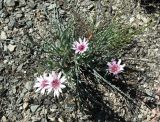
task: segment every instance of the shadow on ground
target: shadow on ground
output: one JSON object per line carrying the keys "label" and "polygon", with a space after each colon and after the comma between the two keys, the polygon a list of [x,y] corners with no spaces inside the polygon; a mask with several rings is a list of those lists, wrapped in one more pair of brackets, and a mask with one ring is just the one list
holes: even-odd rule
{"label": "shadow on ground", "polygon": [[150,14],[151,13],[155,13],[155,12],[160,10],[160,0],[141,0],[140,3],[141,7],[143,7],[144,8],[146,12]]}
{"label": "shadow on ground", "polygon": [[[82,82],[78,84],[78,89],[80,101],[81,104],[80,105],[83,110],[81,110],[86,112],[86,115],[91,115],[91,117],[90,119],[94,121],[103,122],[107,121],[108,122],[124,122],[126,121],[125,114],[122,118],[122,116],[118,116],[121,114],[114,111],[110,104],[112,104],[111,101],[104,100],[104,95],[101,90],[97,87],[99,83],[93,78],[96,76],[91,75],[89,71],[92,69],[86,70],[85,71],[84,76],[86,80],[86,82]],[[110,75],[106,77],[103,72],[100,72],[98,73],[103,75],[111,84],[119,89],[124,93],[125,94],[122,94],[120,92],[114,91],[113,90],[110,92],[115,92],[117,95],[117,93],[121,95],[127,102],[124,103],[125,106],[127,106],[127,111],[136,116],[138,116],[136,112],[134,111],[139,111],[140,106],[143,101],[143,99],[147,97],[149,98],[153,98],[152,101],[149,101],[145,103],[149,108],[153,108],[154,107],[150,105],[154,105],[154,96],[150,96],[144,92],[143,91],[143,90],[138,89],[138,86],[141,81],[136,81],[137,76],[135,74],[141,75],[141,76],[145,73],[134,70],[135,69],[126,68],[126,72],[127,71],[124,76],[122,75],[118,78],[113,77],[113,75]],[[106,91],[109,87],[108,84],[102,81],[100,84],[103,85],[106,89]],[[134,84],[127,82],[131,80],[135,79]],[[126,96],[128,96],[132,99],[129,99]],[[128,77],[125,76],[129,75],[128,76]],[[131,78],[129,79],[126,78]]]}

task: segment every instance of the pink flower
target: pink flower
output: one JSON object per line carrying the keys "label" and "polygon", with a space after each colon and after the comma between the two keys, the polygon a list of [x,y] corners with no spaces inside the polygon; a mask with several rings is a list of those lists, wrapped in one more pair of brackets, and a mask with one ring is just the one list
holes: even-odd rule
{"label": "pink flower", "polygon": [[37,77],[37,81],[39,82],[35,83],[34,88],[37,88],[36,92],[40,91],[41,89],[41,94],[44,94],[46,89],[47,89],[48,85],[47,74],[45,73],[44,72],[43,76]]}
{"label": "pink flower", "polygon": [[107,64],[109,68],[109,72],[114,74],[115,75],[116,75],[120,73],[124,70],[125,64],[121,65],[120,66],[121,60],[120,58],[118,62],[117,63],[114,59],[112,62],[108,62]]}
{"label": "pink flower", "polygon": [[59,73],[55,73],[53,70],[52,74],[49,75],[48,80],[49,81],[48,92],[49,94],[53,89],[54,93],[54,98],[55,96],[59,97],[59,94],[63,92],[62,91],[61,89],[65,88],[65,85],[61,84],[64,83],[66,79],[65,76],[61,77],[62,73],[61,72]]}
{"label": "pink flower", "polygon": [[79,43],[78,41],[74,42],[72,46],[74,47],[71,49],[75,50],[76,55],[77,53],[81,54],[85,52],[88,48],[88,41],[85,37],[83,40],[80,38],[79,39]]}

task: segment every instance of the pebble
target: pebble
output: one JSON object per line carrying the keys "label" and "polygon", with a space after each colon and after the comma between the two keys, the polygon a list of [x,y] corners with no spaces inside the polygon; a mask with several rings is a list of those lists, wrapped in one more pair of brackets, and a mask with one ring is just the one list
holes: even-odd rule
{"label": "pebble", "polygon": [[9,19],[7,17],[5,20],[5,24],[8,24],[9,23]]}
{"label": "pebble", "polygon": [[19,13],[17,15],[16,13],[16,18],[20,18],[24,15],[20,13]]}
{"label": "pebble", "polygon": [[43,119],[42,117],[41,122],[47,122],[47,121],[44,117]]}
{"label": "pebble", "polygon": [[16,92],[16,87],[15,85],[12,89],[13,94],[17,93]]}
{"label": "pebble", "polygon": [[1,119],[1,122],[8,122],[6,117],[4,115]]}
{"label": "pebble", "polygon": [[19,0],[19,6],[22,7],[26,5],[26,1],[24,0]]}
{"label": "pebble", "polygon": [[0,82],[3,81],[4,77],[0,76]]}
{"label": "pebble", "polygon": [[88,8],[90,11],[93,10],[94,6],[93,4],[92,4],[88,6]]}
{"label": "pebble", "polygon": [[24,64],[23,63],[21,64],[17,67],[17,72],[20,72],[21,71]]}
{"label": "pebble", "polygon": [[27,90],[31,90],[32,88],[33,81],[32,83],[32,81],[28,81],[25,85],[25,87]]}
{"label": "pebble", "polygon": [[6,9],[2,9],[1,11],[0,9],[0,16],[1,18],[5,18],[8,17],[9,14],[7,10]]}
{"label": "pebble", "polygon": [[10,52],[13,52],[15,50],[16,46],[16,45],[9,44],[7,47]]}
{"label": "pebble", "polygon": [[14,7],[15,5],[15,1],[13,0],[4,0],[5,5],[8,7]]}
{"label": "pebble", "polygon": [[29,0],[28,4],[30,8],[34,9],[36,6],[35,2],[33,0]]}
{"label": "pebble", "polygon": [[18,79],[15,79],[11,80],[12,83],[14,83],[18,82]]}
{"label": "pebble", "polygon": [[16,22],[14,17],[12,16],[10,16],[10,22],[8,24],[8,28],[12,30],[14,28],[15,24],[15,22]]}
{"label": "pebble", "polygon": [[48,10],[53,10],[56,6],[56,4],[51,4],[48,6]]}
{"label": "pebble", "polygon": [[54,117],[50,115],[46,117],[48,117],[48,118],[51,122],[55,122],[55,117]]}
{"label": "pebble", "polygon": [[135,21],[135,18],[133,17],[131,17],[129,21],[131,23]]}
{"label": "pebble", "polygon": [[7,39],[7,35],[6,32],[2,31],[1,32],[0,39],[4,40]]}
{"label": "pebble", "polygon": [[2,0],[0,0],[0,11],[3,7],[2,4]]}
{"label": "pebble", "polygon": [[31,107],[30,108],[32,113],[33,113],[38,109],[39,105],[31,105]]}
{"label": "pebble", "polygon": [[23,109],[26,110],[28,107],[29,103],[27,102],[26,101],[23,105]]}
{"label": "pebble", "polygon": [[27,27],[30,28],[33,26],[33,22],[29,20],[29,21],[26,22]]}

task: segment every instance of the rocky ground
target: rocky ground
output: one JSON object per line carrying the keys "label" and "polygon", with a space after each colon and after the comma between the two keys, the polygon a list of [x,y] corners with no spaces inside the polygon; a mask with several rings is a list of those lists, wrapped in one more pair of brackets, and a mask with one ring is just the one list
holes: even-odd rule
{"label": "rocky ground", "polygon": [[[45,38],[46,34],[45,30],[48,26],[49,22],[45,12],[50,13],[54,11],[55,1],[49,0],[0,0],[0,118],[2,122],[45,122],[50,121],[54,122],[56,121],[61,122],[82,121],[98,121],[115,122],[122,121],[145,122],[149,122],[153,117],[151,109],[144,104],[140,104],[140,110],[134,110],[138,113],[132,115],[127,108],[123,106],[123,102],[113,93],[112,94],[101,86],[99,86],[104,95],[102,100],[104,104],[109,101],[111,107],[104,105],[107,109],[102,110],[102,108],[96,108],[94,113],[95,117],[91,117],[91,113],[81,113],[78,109],[75,113],[75,104],[72,97],[68,96],[67,92],[58,102],[52,95],[46,97],[35,93],[33,87],[35,75],[42,70],[38,66],[38,62],[44,56],[38,50],[38,43],[41,43],[42,39],[38,34]],[[132,72],[136,74],[136,75],[128,80],[131,84],[141,80],[137,87],[143,88],[146,93],[152,95],[156,86],[158,86],[160,81],[160,18],[160,14],[158,10],[159,2],[153,2],[153,6],[150,6],[147,2],[141,1],[141,4],[133,0],[123,3],[118,0],[114,3],[109,2],[109,0],[96,1],[88,0],[76,0],[77,4],[84,13],[91,13],[95,11],[99,12],[101,14],[102,10],[108,16],[117,12],[125,11],[125,15],[121,16],[122,20],[136,27],[139,26],[144,25],[150,22],[151,24],[142,34],[136,37],[134,42],[126,48],[122,59],[123,59],[128,67],[136,70],[142,73]],[[58,2],[59,12],[62,18],[66,20],[67,10],[76,2],[72,0],[67,0],[67,6],[65,6],[65,1],[59,0]],[[68,104],[63,104],[64,100]]]}

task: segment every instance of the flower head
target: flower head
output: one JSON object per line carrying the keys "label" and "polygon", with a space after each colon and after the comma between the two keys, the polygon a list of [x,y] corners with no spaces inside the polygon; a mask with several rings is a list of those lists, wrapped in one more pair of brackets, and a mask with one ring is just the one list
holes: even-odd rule
{"label": "flower head", "polygon": [[53,71],[50,75],[49,73],[48,82],[49,80],[48,93],[50,93],[53,89],[54,93],[54,98],[55,96],[59,97],[59,94],[63,91],[61,89],[65,88],[65,85],[61,84],[64,83],[66,79],[64,75],[62,78],[62,73],[61,72],[57,73]]}
{"label": "flower head", "polygon": [[107,64],[109,68],[109,72],[114,74],[115,75],[119,74],[120,73],[124,70],[125,64],[121,65],[120,66],[121,60],[120,58],[117,63],[115,60],[112,60],[112,62],[108,62],[108,64]]}
{"label": "flower head", "polygon": [[44,94],[46,89],[47,89],[48,85],[48,81],[47,78],[48,80],[47,75],[48,74],[44,73],[43,76],[37,77],[37,81],[39,81],[35,83],[34,88],[37,88],[36,92],[40,91],[41,89],[41,94]]}
{"label": "flower head", "polygon": [[80,38],[79,37],[79,42],[77,41],[74,42],[72,46],[73,46],[72,49],[75,50],[76,55],[77,53],[81,54],[85,52],[88,48],[88,41],[85,37],[83,40]]}

